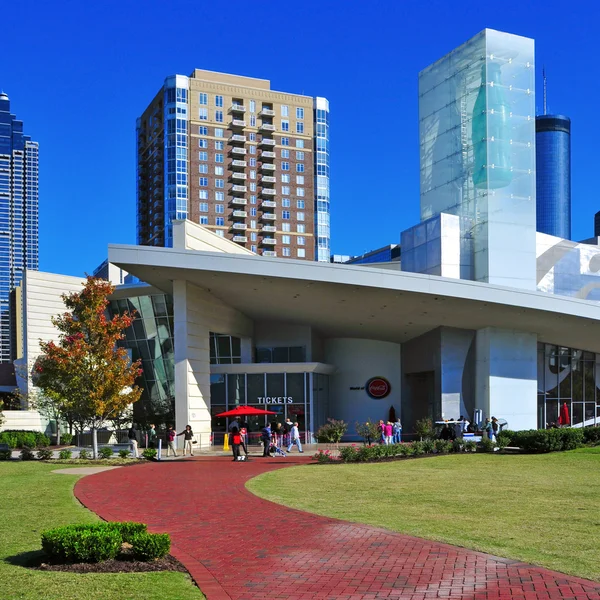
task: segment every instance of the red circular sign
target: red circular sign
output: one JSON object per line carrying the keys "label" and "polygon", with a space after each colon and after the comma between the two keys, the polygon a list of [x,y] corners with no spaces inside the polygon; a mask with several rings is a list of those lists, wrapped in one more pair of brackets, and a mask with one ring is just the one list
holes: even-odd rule
{"label": "red circular sign", "polygon": [[380,399],[384,398],[390,394],[391,390],[391,386],[389,382],[386,378],[380,377],[374,377],[369,379],[366,385],[366,391],[369,396],[374,399]]}

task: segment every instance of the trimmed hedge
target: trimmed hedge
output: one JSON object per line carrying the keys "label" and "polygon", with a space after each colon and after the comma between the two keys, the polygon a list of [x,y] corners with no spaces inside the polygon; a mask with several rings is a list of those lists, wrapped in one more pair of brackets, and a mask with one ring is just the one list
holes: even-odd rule
{"label": "trimmed hedge", "polygon": [[589,444],[596,445],[600,444],[600,427],[587,427],[583,429],[584,439],[585,443]]}
{"label": "trimmed hedge", "polygon": [[113,456],[113,449],[109,447],[103,447],[99,449],[98,454],[101,458],[108,459],[112,458]]}
{"label": "trimmed hedge", "polygon": [[16,430],[6,430],[0,433],[0,443],[8,444],[11,449],[20,448],[33,448],[46,447],[50,445],[50,439],[44,434],[38,431]]}
{"label": "trimmed hedge", "polygon": [[517,446],[527,453],[545,453],[559,451],[571,450],[580,446],[585,442],[584,429],[580,428],[561,428],[557,429],[515,431],[503,430],[502,435],[510,439],[510,445]]}
{"label": "trimmed hedge", "polygon": [[132,550],[134,556],[137,560],[144,561],[149,561],[162,558],[167,555],[170,549],[170,536],[167,534],[153,534],[146,532],[134,534],[131,540]]}
{"label": "trimmed hedge", "polygon": [[[128,543],[132,545],[132,551],[138,560],[151,560],[155,558],[161,558],[168,553],[170,546],[170,539],[168,534],[148,534],[146,524],[133,522],[101,522],[92,524],[70,525],[56,528],[42,533],[42,547],[44,551],[52,560],[62,563],[89,562],[98,562],[116,558],[121,551],[123,543]],[[155,540],[155,535],[161,539]]]}

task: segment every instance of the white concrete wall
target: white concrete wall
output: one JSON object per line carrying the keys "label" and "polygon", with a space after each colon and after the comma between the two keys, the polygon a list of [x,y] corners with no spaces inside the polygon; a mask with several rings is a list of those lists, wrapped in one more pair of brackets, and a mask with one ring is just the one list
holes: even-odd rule
{"label": "white concrete wall", "polygon": [[310,326],[297,325],[273,321],[256,321],[254,324],[254,343],[255,347],[279,347],[304,346],[306,350],[306,360],[309,362],[313,360],[312,355],[312,346],[313,342],[312,329]]}
{"label": "white concrete wall", "polygon": [[502,418],[508,420],[508,427],[513,430],[533,429],[537,428],[537,338],[536,334],[493,328],[487,328],[476,331],[476,362],[475,369],[476,391],[476,408],[483,409],[484,417]]}
{"label": "white concrete wall", "polygon": [[174,314],[175,394],[175,408],[176,428],[180,433],[188,423],[192,428],[201,447],[208,447],[210,442],[211,423],[210,408],[210,364],[209,335],[210,331],[246,338],[252,338],[253,324],[249,319],[234,309],[229,307],[203,289],[182,280],[175,280],[173,284]]}
{"label": "white concrete wall", "polygon": [[253,252],[234,242],[218,235],[210,230],[189,220],[181,221],[173,221],[173,247],[179,249],[221,252],[236,254],[245,254],[257,256]]}
{"label": "white concrete wall", "polygon": [[[388,342],[346,338],[332,338],[324,340],[325,362],[336,366],[337,370],[330,378],[329,417],[343,420],[349,423],[348,436],[355,437],[355,423],[370,420],[388,419],[390,406],[394,406],[397,416],[400,417],[401,399],[400,345]],[[378,400],[370,398],[364,390],[350,390],[351,387],[364,387],[367,381],[374,376],[383,376],[391,383],[391,394],[385,398]]]}
{"label": "white concrete wall", "polygon": [[[23,319],[25,356],[17,357],[17,361],[28,365],[27,370],[29,371],[41,353],[39,344],[40,340],[46,342],[58,339],[58,331],[51,322],[51,318],[65,312],[65,306],[61,295],[80,291],[84,283],[83,278],[43,272],[26,270],[23,280]],[[25,383],[21,378],[24,368],[17,368],[17,379],[24,392],[29,387],[29,383]]]}
{"label": "white concrete wall", "polygon": [[467,361],[471,345],[474,341],[475,331],[443,327],[440,331],[441,407],[441,418],[446,419],[455,419],[462,415],[472,417],[474,399],[468,396],[474,392],[468,369]]}
{"label": "white concrete wall", "polygon": [[0,425],[0,431],[12,429],[18,429],[30,431],[40,431],[45,433],[48,425],[48,421],[45,417],[41,416],[39,412],[33,410],[11,411],[4,410],[3,414],[5,421],[1,427]]}

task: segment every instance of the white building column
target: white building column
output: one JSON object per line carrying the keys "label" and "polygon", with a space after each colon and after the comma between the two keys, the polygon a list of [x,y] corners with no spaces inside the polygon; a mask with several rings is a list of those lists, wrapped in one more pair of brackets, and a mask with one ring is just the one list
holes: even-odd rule
{"label": "white building column", "polygon": [[476,331],[476,363],[475,367],[476,395],[476,408],[483,410],[484,418],[493,416],[507,420],[509,428],[513,430],[533,429],[537,428],[537,334],[494,328],[486,328]]}

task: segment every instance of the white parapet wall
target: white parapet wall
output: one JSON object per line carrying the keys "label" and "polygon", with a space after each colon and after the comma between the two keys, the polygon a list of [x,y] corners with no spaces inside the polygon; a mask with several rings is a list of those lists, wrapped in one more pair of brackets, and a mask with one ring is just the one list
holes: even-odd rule
{"label": "white parapet wall", "polygon": [[232,254],[257,255],[237,243],[220,236],[208,229],[189,220],[178,220],[173,222],[173,247],[177,249],[193,250],[215,252],[222,252]]}
{"label": "white parapet wall", "polygon": [[4,423],[0,427],[0,431],[18,429],[16,430],[39,431],[46,433],[48,425],[48,420],[37,411],[33,410],[20,410],[18,411],[3,411]]}

